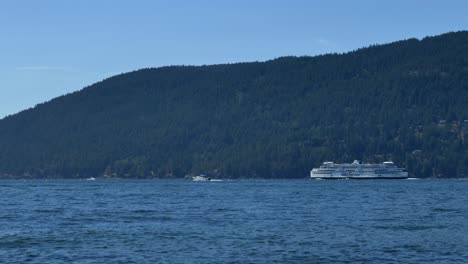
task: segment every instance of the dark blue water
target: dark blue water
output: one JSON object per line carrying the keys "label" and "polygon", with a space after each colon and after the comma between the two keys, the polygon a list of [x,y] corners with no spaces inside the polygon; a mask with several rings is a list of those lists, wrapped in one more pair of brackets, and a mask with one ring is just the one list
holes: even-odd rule
{"label": "dark blue water", "polygon": [[386,263],[468,263],[468,181],[458,180],[319,181],[305,180],[282,180],[203,182],[193,182],[185,180],[116,180],[76,181],[72,180],[34,181],[0,181],[0,262],[5,263]]}

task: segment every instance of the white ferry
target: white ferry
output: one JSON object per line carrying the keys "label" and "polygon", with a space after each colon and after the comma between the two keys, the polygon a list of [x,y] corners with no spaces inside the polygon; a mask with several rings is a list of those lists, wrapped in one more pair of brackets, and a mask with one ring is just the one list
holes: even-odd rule
{"label": "white ferry", "polygon": [[378,164],[362,164],[356,160],[351,164],[338,164],[331,162],[325,162],[318,168],[313,168],[310,173],[310,177],[313,179],[408,179],[408,173],[402,168],[398,168],[394,163],[390,161],[386,161],[382,163]]}

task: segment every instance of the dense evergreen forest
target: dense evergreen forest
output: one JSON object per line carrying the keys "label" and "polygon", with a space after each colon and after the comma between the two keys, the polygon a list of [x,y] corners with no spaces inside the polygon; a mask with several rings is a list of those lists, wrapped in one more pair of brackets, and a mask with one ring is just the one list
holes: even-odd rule
{"label": "dense evergreen forest", "polygon": [[151,177],[182,177],[192,174],[204,173],[224,177],[305,178],[312,167],[319,166],[323,161],[350,162],[356,159],[366,162],[379,162],[390,160],[407,169],[411,177],[468,177],[468,150],[465,138],[468,134],[468,31],[463,31],[421,39],[410,39],[383,45],[376,45],[343,54],[330,54],[312,57],[282,57],[271,61],[203,66],[174,66],[140,70],[115,76],[73,93],[62,96],[0,120],[0,177],[51,177],[80,178],[93,176],[146,178]]}

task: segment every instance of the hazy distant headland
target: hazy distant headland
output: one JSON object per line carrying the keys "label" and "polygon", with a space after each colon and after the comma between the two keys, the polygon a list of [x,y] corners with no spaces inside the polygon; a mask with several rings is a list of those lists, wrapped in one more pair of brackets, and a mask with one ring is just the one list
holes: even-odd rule
{"label": "hazy distant headland", "polygon": [[0,176],[7,177],[46,178],[51,177],[76,178],[103,176],[124,178],[181,177],[191,174],[205,173],[223,177],[305,178],[311,168],[325,161],[348,162],[357,159],[367,162],[380,162],[390,160],[407,169],[411,177],[468,177],[468,111],[468,31],[462,31],[418,40],[412,39],[368,47],[344,54],[330,54],[312,57],[282,57],[271,61],[204,66],[175,66],[140,70],[112,77],[71,94],[65,95],[0,120]]}

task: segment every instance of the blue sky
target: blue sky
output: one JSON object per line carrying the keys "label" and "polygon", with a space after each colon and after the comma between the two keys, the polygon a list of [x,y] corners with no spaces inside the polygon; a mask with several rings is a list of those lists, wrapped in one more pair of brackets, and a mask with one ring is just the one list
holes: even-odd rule
{"label": "blue sky", "polygon": [[288,55],[315,55],[333,52],[346,52],[360,47],[414,37],[421,38],[425,36],[468,29],[468,1],[461,0],[433,1],[399,0],[387,1],[363,0],[343,1],[286,0],[282,1],[244,0],[229,1],[187,0],[148,1],[140,0],[124,1],[112,0],[29,0],[1,0],[0,8],[0,118],[86,86],[116,74],[142,68],[169,65],[197,65],[247,61],[262,61]]}

